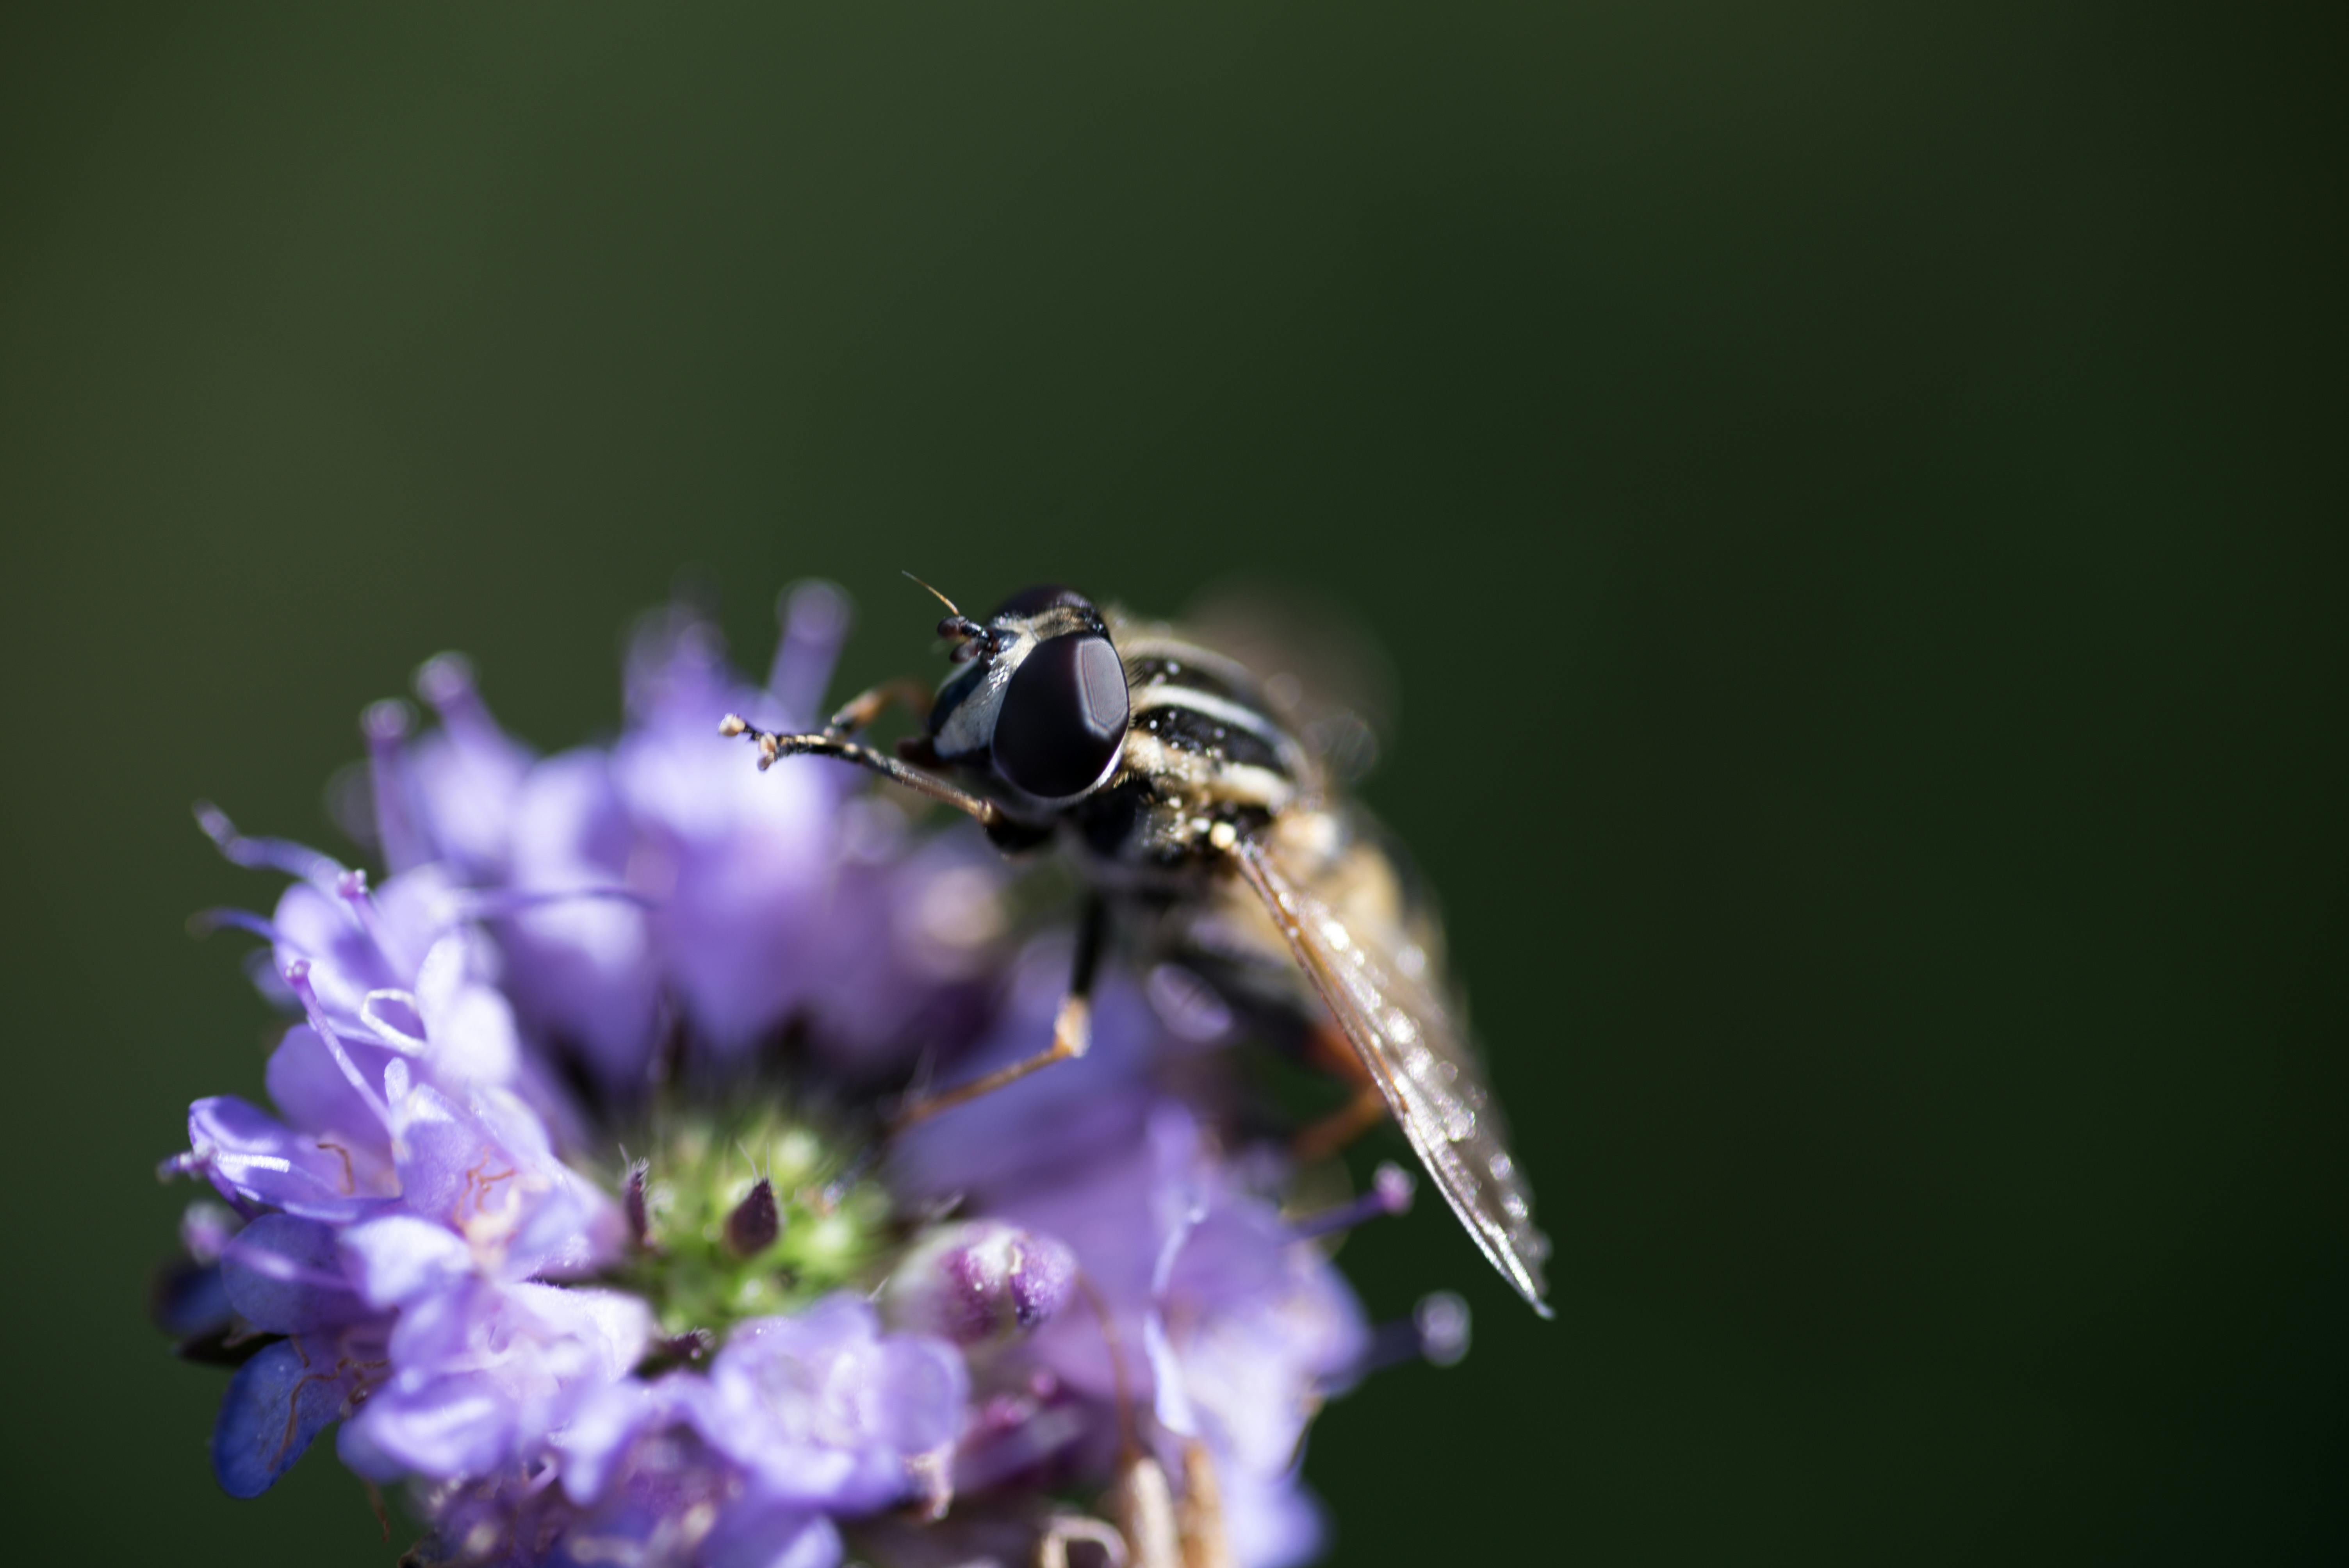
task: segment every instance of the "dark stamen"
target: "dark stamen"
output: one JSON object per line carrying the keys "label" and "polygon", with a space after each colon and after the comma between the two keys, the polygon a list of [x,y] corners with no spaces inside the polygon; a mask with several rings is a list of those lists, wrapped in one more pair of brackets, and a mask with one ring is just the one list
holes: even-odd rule
{"label": "dark stamen", "polygon": [[748,1258],[761,1253],[775,1243],[781,1232],[781,1218],[771,1180],[763,1176],[757,1181],[746,1197],[728,1215],[724,1231],[727,1245],[738,1257]]}
{"label": "dark stamen", "polygon": [[624,1205],[632,1238],[639,1247],[649,1247],[651,1243],[647,1196],[649,1160],[638,1159],[628,1166],[625,1191]]}

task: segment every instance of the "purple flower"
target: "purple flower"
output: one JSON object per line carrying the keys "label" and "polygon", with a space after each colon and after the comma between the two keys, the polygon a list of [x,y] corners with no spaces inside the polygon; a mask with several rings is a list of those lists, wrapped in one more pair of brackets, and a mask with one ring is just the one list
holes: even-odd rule
{"label": "purple flower", "polygon": [[486,1473],[535,1450],[550,1433],[564,1426],[587,1396],[624,1377],[639,1360],[649,1338],[650,1315],[642,1300],[619,1292],[475,1280],[424,1292],[401,1303],[388,1347],[393,1372],[343,1431],[341,1455],[360,1474],[385,1480],[405,1474],[449,1478]]}
{"label": "purple flower", "polygon": [[881,1296],[884,1312],[893,1326],[935,1334],[969,1350],[1007,1342],[1039,1329],[1057,1315],[1074,1291],[1078,1268],[1073,1252],[1055,1238],[1028,1232],[996,1219],[939,1226],[914,1246],[887,1280]]}
{"label": "purple flower", "polygon": [[634,831],[631,854],[657,901],[650,923],[662,970],[698,1037],[719,1061],[738,1061],[771,1032],[798,1018],[837,1066],[854,1071],[860,1057],[885,1052],[882,1066],[905,1061],[921,1043],[916,1028],[944,1004],[939,988],[980,974],[1003,921],[996,901],[1003,876],[998,859],[965,833],[915,844],[904,814],[843,769],[785,769],[761,776],[712,726],[709,714],[741,710],[779,725],[806,724],[817,716],[792,706],[820,689],[845,621],[833,594],[802,590],[770,686],[751,689],[729,672],[711,628],[688,616],[656,619],[640,636],[629,665],[630,728],[611,757],[615,788]]}
{"label": "purple flower", "polygon": [[738,1326],[689,1407],[689,1417],[705,1442],[742,1467],[754,1504],[829,1512],[867,1513],[914,1494],[920,1463],[938,1463],[960,1432],[968,1397],[968,1377],[962,1359],[950,1346],[923,1336],[884,1335],[869,1304],[836,1294],[793,1316],[755,1319]]}
{"label": "purple flower", "polygon": [[[267,942],[255,978],[291,1016],[264,1075],[268,1105],[227,1094],[191,1106],[188,1144],[162,1171],[204,1180],[220,1199],[189,1210],[180,1259],[157,1276],[156,1314],[189,1355],[234,1365],[212,1442],[215,1473],[234,1496],[262,1493],[333,1423],[341,1460],[369,1480],[406,1482],[430,1530],[418,1562],[808,1568],[1030,1557],[1048,1529],[1116,1538],[1105,1519],[1069,1524],[1064,1496],[1213,1474],[1234,1562],[1279,1565],[1310,1556],[1323,1531],[1294,1464],[1313,1411],[1391,1349],[1282,1199],[1291,1173],[1278,1147],[1241,1139],[1226,1111],[1235,1014],[1199,977],[1165,966],[1102,978],[1090,1054],[880,1143],[872,1130],[911,1080],[958,1081],[1030,1054],[1048,1036],[1069,957],[1066,933],[1014,929],[1013,871],[970,829],[932,830],[849,770],[814,763],[759,772],[715,728],[730,710],[777,727],[814,724],[849,617],[838,591],[813,585],[789,596],[781,645],[762,686],[734,674],[709,623],[679,608],[647,619],[626,659],[626,727],[613,744],[543,756],[500,727],[460,658],[431,660],[416,683],[438,726],[419,735],[402,704],[367,709],[367,843],[385,868],[380,882],[305,846],[244,836],[211,807],[199,820],[228,859],[288,879],[270,913],[215,913]],[[1361,1212],[1399,1206],[1383,1187]]]}

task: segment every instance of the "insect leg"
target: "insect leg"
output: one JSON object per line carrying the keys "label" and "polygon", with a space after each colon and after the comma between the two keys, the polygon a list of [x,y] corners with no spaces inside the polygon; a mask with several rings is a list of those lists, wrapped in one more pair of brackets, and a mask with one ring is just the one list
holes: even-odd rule
{"label": "insect leg", "polygon": [[1125,1542],[1130,1568],[1189,1568],[1177,1509],[1164,1469],[1149,1453],[1138,1450],[1127,1456],[1103,1501],[1104,1509]]}
{"label": "insect leg", "polygon": [[1290,1141],[1290,1153],[1299,1162],[1310,1163],[1337,1154],[1389,1117],[1385,1099],[1374,1084],[1358,1086],[1350,1100],[1298,1131]]}
{"label": "insect leg", "polygon": [[1195,1438],[1185,1441],[1183,1455],[1184,1492],[1178,1500],[1164,1468],[1149,1451],[1136,1448],[1126,1454],[1101,1505],[1107,1521],[1063,1513],[1049,1519],[1039,1540],[1034,1560],[1041,1568],[1067,1568],[1069,1544],[1081,1541],[1096,1545],[1116,1568],[1234,1568],[1213,1467],[1204,1443]]}
{"label": "insect leg", "polygon": [[780,735],[758,729],[731,713],[719,725],[720,735],[748,737],[759,751],[759,766],[763,771],[780,758],[799,755],[826,756],[866,768],[927,798],[958,810],[992,830],[1005,822],[1004,814],[995,803],[886,754],[830,734]]}
{"label": "insect leg", "polygon": [[1056,1015],[1052,1041],[1043,1051],[964,1084],[915,1100],[898,1111],[892,1126],[899,1130],[982,1097],[1057,1062],[1083,1056],[1090,1045],[1090,995],[1104,944],[1108,919],[1105,902],[1098,895],[1088,897],[1081,916],[1070,987]]}
{"label": "insect leg", "polygon": [[1211,1456],[1201,1440],[1194,1437],[1185,1440],[1183,1456],[1185,1492],[1178,1508],[1178,1525],[1185,1568],[1233,1568],[1233,1560],[1221,1511],[1220,1493]]}
{"label": "insect leg", "polygon": [[874,686],[843,705],[827,722],[823,733],[833,738],[844,739],[867,727],[892,706],[900,706],[918,711],[934,700],[931,689],[917,680],[906,676]]}
{"label": "insect leg", "polygon": [[1337,1154],[1387,1118],[1389,1111],[1382,1094],[1342,1033],[1330,1022],[1313,1025],[1307,1037],[1306,1054],[1312,1064],[1350,1086],[1353,1093],[1347,1102],[1299,1130],[1290,1140],[1290,1154],[1300,1162],[1310,1163]]}

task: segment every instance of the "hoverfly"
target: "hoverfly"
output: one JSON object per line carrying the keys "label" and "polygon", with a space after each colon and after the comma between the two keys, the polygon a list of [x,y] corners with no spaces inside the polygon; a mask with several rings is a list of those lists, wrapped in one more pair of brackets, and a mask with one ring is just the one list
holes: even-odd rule
{"label": "hoverfly", "polygon": [[[755,743],[761,769],[789,755],[821,755],[856,764],[975,818],[1007,852],[1066,844],[1087,885],[1071,979],[1049,1046],[1030,1058],[908,1105],[900,1125],[936,1115],[1087,1049],[1090,989],[1113,918],[1170,952],[1280,985],[1309,1008],[1300,974],[1344,1039],[1357,1101],[1337,1119],[1359,1130],[1382,1110],[1392,1115],[1451,1207],[1489,1260],[1544,1316],[1546,1238],[1532,1225],[1529,1188],[1506,1147],[1504,1129],[1465,1033],[1446,1002],[1433,922],[1408,892],[1395,856],[1336,789],[1327,766],[1247,667],[1167,626],[1136,621],[1064,588],[1044,586],[1014,594],[981,624],[938,593],[949,614],[936,625],[955,666],[935,692],[913,680],[879,686],[843,706],[821,734],[771,735],[728,715],[720,729]],[[893,702],[928,707],[924,731],[888,755],[854,738]]]}

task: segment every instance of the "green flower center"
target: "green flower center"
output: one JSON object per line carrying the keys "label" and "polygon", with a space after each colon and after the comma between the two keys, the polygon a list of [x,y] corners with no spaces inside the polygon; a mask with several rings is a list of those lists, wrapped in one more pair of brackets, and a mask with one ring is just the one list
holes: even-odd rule
{"label": "green flower center", "polygon": [[[829,1134],[809,1117],[792,1115],[779,1102],[743,1107],[664,1109],[650,1121],[645,1194],[647,1241],[616,1273],[613,1282],[647,1298],[663,1332],[674,1337],[704,1329],[719,1338],[742,1319],[793,1312],[840,1288],[871,1289],[885,1275],[903,1246],[888,1194],[878,1181],[861,1174],[861,1144]],[[772,1242],[746,1255],[739,1249],[744,1227],[728,1225],[761,1180],[770,1181],[780,1222]],[[609,1174],[614,1187],[625,1193],[627,1171]]]}

